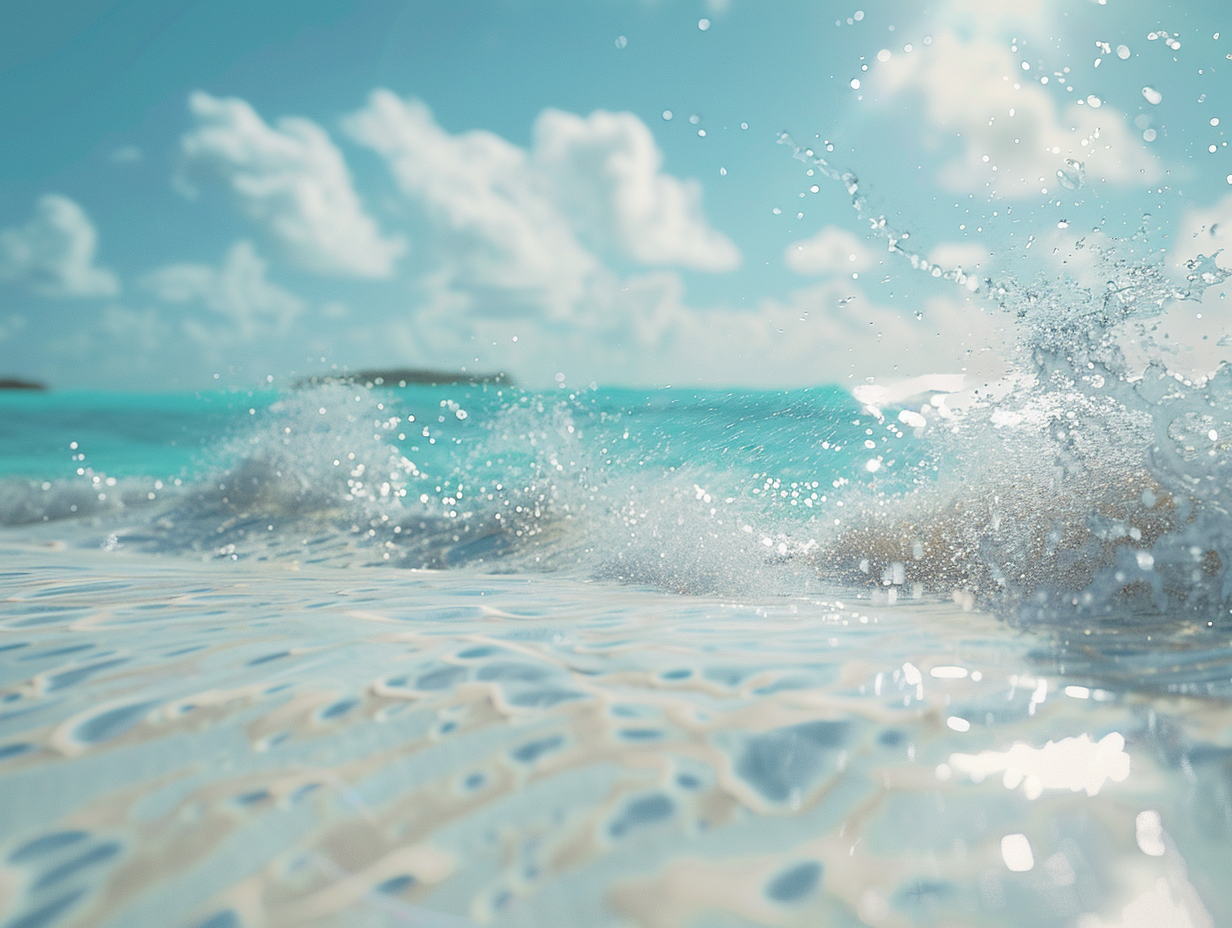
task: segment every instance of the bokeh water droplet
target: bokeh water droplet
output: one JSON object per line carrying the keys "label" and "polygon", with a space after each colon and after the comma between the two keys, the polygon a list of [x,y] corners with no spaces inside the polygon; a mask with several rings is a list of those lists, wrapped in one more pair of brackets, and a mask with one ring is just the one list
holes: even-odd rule
{"label": "bokeh water droplet", "polygon": [[1066,159],[1065,166],[1057,171],[1056,175],[1059,182],[1066,190],[1077,190],[1085,183],[1085,167],[1083,163],[1072,159]]}

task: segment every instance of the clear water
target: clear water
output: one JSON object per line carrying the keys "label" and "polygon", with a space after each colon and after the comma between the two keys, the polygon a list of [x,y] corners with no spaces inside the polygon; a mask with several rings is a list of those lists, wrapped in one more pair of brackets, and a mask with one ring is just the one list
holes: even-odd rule
{"label": "clear water", "polygon": [[209,926],[404,925],[646,926],[855,925],[1205,926],[1232,923],[1227,861],[1232,858],[1232,578],[1227,469],[1232,465],[1228,370],[1198,381],[1171,375],[1142,323],[1227,276],[1211,262],[1180,283],[1117,242],[1100,252],[1115,301],[1065,282],[982,282],[1021,326],[1020,374],[993,392],[885,397],[830,388],[781,393],[601,390],[531,393],[495,386],[326,385],[298,391],[184,396],[2,395],[0,622],[0,905],[5,925]]}

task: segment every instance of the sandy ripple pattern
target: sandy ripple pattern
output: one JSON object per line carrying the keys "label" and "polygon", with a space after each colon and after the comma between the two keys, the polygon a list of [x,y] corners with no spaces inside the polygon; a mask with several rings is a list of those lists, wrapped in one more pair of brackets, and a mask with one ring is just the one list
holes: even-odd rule
{"label": "sandy ripple pattern", "polygon": [[743,928],[747,926],[1068,926],[1089,928],[1232,925],[1232,715],[1225,701],[1135,689],[1120,678],[1060,673],[1036,640],[980,613],[929,601],[888,608],[836,597],[739,602],[560,579],[426,571],[298,570],[7,545],[0,555],[0,927],[292,928],[376,926],[556,926],[576,928]]}

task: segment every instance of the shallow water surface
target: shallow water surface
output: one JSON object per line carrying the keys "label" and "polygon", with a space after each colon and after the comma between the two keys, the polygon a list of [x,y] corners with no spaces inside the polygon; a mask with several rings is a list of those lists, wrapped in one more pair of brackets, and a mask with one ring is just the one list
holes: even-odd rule
{"label": "shallow water surface", "polygon": [[5,928],[51,925],[162,926],[454,925],[563,926],[1043,925],[1072,926],[1218,925],[1232,918],[1225,864],[1232,854],[1232,729],[1224,700],[1173,695],[1104,673],[1056,665],[1057,641],[929,598],[892,607],[839,595],[750,599],[676,595],[560,576],[225,563],[9,542],[3,547],[5,597],[0,606],[0,895]]}

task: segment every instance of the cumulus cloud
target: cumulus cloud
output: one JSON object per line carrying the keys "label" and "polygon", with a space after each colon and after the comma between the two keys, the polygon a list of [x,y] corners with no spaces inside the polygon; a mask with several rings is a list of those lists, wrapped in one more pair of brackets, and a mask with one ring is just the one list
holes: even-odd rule
{"label": "cumulus cloud", "polygon": [[527,152],[490,132],[476,130],[453,136],[440,127],[422,101],[403,101],[387,90],[373,93],[368,106],[347,120],[347,129],[357,141],[375,150],[385,159],[401,192],[421,204],[434,230],[433,242],[442,262],[437,284],[442,287],[457,285],[469,290],[480,310],[501,315],[510,306],[544,308],[551,317],[566,317],[587,291],[588,279],[600,271],[599,261],[582,246],[551,197],[549,180],[533,169]]}
{"label": "cumulus cloud", "polygon": [[353,328],[348,336],[363,342],[362,352],[383,364],[391,351],[405,363],[448,363],[488,369],[510,369],[529,385],[551,385],[555,372],[565,373],[568,382],[773,387],[863,383],[866,377],[894,380],[918,375],[944,373],[993,378],[1003,375],[1011,318],[982,310],[975,299],[961,292],[899,307],[879,305],[850,280],[836,278],[796,290],[782,299],[763,299],[750,306],[697,306],[688,304],[681,275],[674,271],[654,271],[625,278],[606,300],[585,308],[567,325],[528,329],[517,320],[450,316],[447,310]]}
{"label": "cumulus cloud", "polygon": [[983,246],[973,242],[942,242],[929,251],[927,257],[930,262],[947,270],[960,268],[969,275],[978,270],[987,271],[990,258],[988,250]]}
{"label": "cumulus cloud", "polygon": [[203,264],[179,263],[165,266],[146,275],[142,282],[143,287],[164,303],[197,304],[226,318],[230,324],[230,334],[242,340],[250,340],[262,334],[286,332],[294,319],[305,307],[299,297],[266,279],[266,264],[249,241],[239,241],[229,249],[218,268]]}
{"label": "cumulus cloud", "polygon": [[877,263],[878,256],[868,243],[842,227],[826,226],[808,239],[792,243],[785,249],[784,262],[792,270],[805,275],[838,274],[867,271]]}
{"label": "cumulus cloud", "polygon": [[919,312],[877,304],[851,282],[837,279],[795,291],[783,299],[764,299],[754,313],[738,309],[691,311],[681,316],[673,340],[684,361],[689,357],[688,345],[705,345],[704,364],[698,375],[725,376],[730,382],[754,385],[858,382],[869,376],[894,379],[936,373],[960,373],[997,378],[1005,371],[1004,352],[1010,321],[983,312],[977,303],[965,296],[935,297],[925,300]]}
{"label": "cumulus cloud", "polygon": [[650,265],[672,265],[708,271],[728,271],[740,265],[740,252],[728,238],[708,226],[701,212],[701,186],[695,181],[683,181],[661,172],[663,156],[646,125],[632,113],[612,113],[600,110],[585,118],[550,108],[542,112],[535,123],[532,158],[537,168],[551,181],[556,198],[577,229],[639,263]]}
{"label": "cumulus cloud", "polygon": [[[923,96],[923,115],[939,140],[956,136],[961,140],[962,154],[944,167],[939,178],[944,186],[959,193],[987,189],[1006,197],[1023,198],[1075,184],[1083,172],[1087,180],[1122,184],[1155,182],[1162,175],[1159,163],[1127,126],[1125,115],[1092,95],[1059,107],[1052,85],[1046,85],[999,41],[979,37],[966,40],[951,32],[941,32],[930,45],[908,53],[882,53],[868,86],[875,99],[885,101],[916,95]],[[1065,181],[1058,177],[1058,170],[1067,174]]]}
{"label": "cumulus cloud", "polygon": [[384,236],[373,218],[365,212],[342,155],[324,130],[308,119],[284,118],[274,127],[268,126],[247,102],[237,98],[220,99],[198,91],[189,98],[189,109],[197,125],[181,139],[185,165],[192,171],[217,178],[228,186],[242,210],[277,241],[289,257],[305,268],[316,273],[375,278],[390,277],[406,245],[401,238]]}
{"label": "cumulus cloud", "polygon": [[538,118],[530,151],[489,132],[477,130],[452,135],[440,127],[425,104],[378,89],[365,108],[345,121],[354,140],[376,151],[385,160],[400,190],[422,208],[431,227],[437,265],[420,283],[456,309],[471,309],[490,316],[540,313],[557,320],[568,319],[616,287],[616,277],[596,252],[648,265],[670,265],[715,271],[734,268],[740,256],[733,243],[707,225],[700,211],[700,188],[661,172],[662,157],[647,128],[633,115],[597,112],[587,119],[548,109]]}
{"label": "cumulus cloud", "polygon": [[25,225],[0,231],[0,279],[15,282],[42,296],[61,298],[86,298],[112,296],[120,291],[119,281],[111,271],[94,263],[98,237],[92,222],[79,205],[67,197],[52,194],[42,197],[37,204],[34,217]]}

